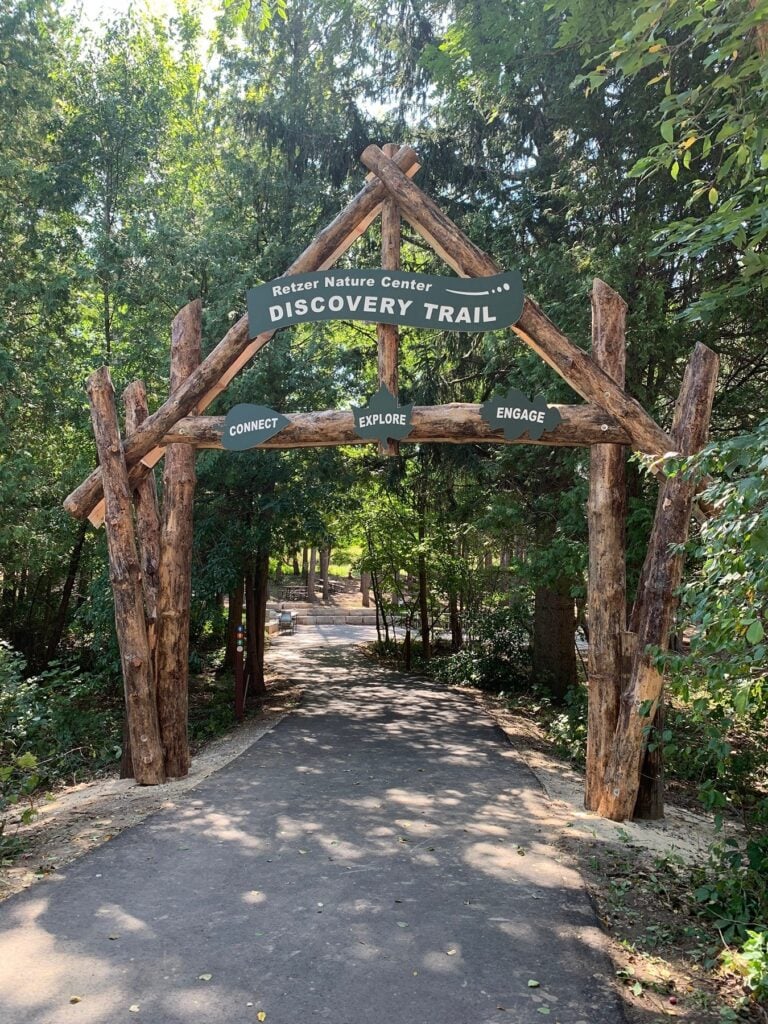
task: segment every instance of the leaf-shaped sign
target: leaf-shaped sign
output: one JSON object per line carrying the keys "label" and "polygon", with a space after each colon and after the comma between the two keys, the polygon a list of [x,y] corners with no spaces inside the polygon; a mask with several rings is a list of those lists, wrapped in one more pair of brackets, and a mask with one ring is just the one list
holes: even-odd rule
{"label": "leaf-shaped sign", "polygon": [[231,408],[226,416],[222,440],[223,448],[235,451],[244,451],[262,443],[281,431],[290,421],[283,415],[265,406],[242,403]]}
{"label": "leaf-shaped sign", "polygon": [[412,404],[402,406],[383,383],[378,391],[372,396],[365,407],[352,407],[355,431],[360,436],[366,439],[383,441],[399,440],[407,436],[411,428]]}
{"label": "leaf-shaped sign", "polygon": [[505,395],[495,396],[481,405],[481,417],[494,429],[502,429],[507,440],[519,439],[526,431],[531,440],[539,440],[545,431],[553,430],[563,419],[557,409],[548,406],[546,400],[541,396],[530,399],[516,388],[510,388]]}

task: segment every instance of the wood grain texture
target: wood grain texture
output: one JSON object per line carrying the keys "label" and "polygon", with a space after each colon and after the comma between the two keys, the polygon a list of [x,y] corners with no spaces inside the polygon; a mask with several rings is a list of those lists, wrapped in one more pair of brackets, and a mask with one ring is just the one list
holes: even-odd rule
{"label": "wood grain texture", "polygon": [[[174,444],[166,448],[163,482],[163,506],[158,596],[158,630],[156,656],[156,677],[158,716],[164,753],[166,775],[171,779],[188,775],[190,760],[187,730],[188,708],[189,642],[195,476],[195,453],[188,445]],[[198,298],[179,311],[172,325],[170,384],[173,395],[195,371],[200,361],[202,331],[202,303]]]}
{"label": "wood grain texture", "polygon": [[[454,403],[440,406],[413,406],[411,432],[399,443],[450,443],[533,444],[577,447],[603,443],[629,445],[629,437],[612,418],[593,406],[585,405],[574,406],[554,405],[563,420],[555,429],[545,432],[539,440],[531,441],[526,436],[509,442],[481,418],[480,405],[467,403]],[[357,445],[377,443],[360,438],[355,432],[352,412],[345,410],[329,410],[316,412],[286,414],[290,424],[273,437],[255,447],[259,449],[273,449],[341,445]],[[163,439],[164,444],[184,443],[203,448],[223,449],[224,417],[200,417],[181,419]]]}
{"label": "wood grain texture", "polygon": [[[585,795],[585,808],[595,811],[599,805],[617,721],[622,683],[622,661],[621,638],[626,628],[626,570],[625,566],[626,500],[626,448],[620,445],[598,444],[591,447],[588,506],[589,554],[588,612],[589,632],[588,665],[588,723]],[[625,329],[627,306],[621,296],[599,279],[594,280],[592,294],[592,358],[620,387],[624,387],[626,359]]]}
{"label": "wood grain texture", "polygon": [[[526,297],[521,317],[511,329],[570,385],[582,398],[608,411],[630,436],[632,447],[647,453],[661,455],[673,449],[671,439],[653,420],[638,402],[626,393],[581,349],[560,332],[532,299]],[[428,196],[406,177],[392,160],[388,159],[377,146],[369,146],[361,156],[363,163],[383,181],[400,208],[402,214],[425,238],[456,272],[465,277],[489,276],[501,272],[499,265],[465,236]]]}
{"label": "wood grain texture", "polygon": [[114,597],[116,629],[120,651],[134,775],[138,784],[151,785],[163,782],[165,777],[153,682],[151,659],[145,617],[140,565],[137,551],[131,511],[131,495],[120,436],[113,388],[108,368],[103,367],[89,377],[87,384],[93,429],[103,475],[106,506],[106,530],[110,575]]}
{"label": "wood grain texture", "polygon": [[[637,647],[630,676],[621,698],[618,721],[606,774],[604,791],[598,810],[601,815],[618,821],[625,820],[632,815],[636,803],[645,744],[644,731],[653,719],[662,690],[663,678],[654,663],[653,649],[667,650],[676,606],[676,593],[682,578],[683,556],[678,549],[688,538],[695,484],[679,473],[665,480],[661,487],[633,619],[636,624]],[[706,443],[719,363],[717,355],[702,344],[697,344],[687,367],[675,410],[672,432],[676,449],[686,456],[695,453]]]}
{"label": "wood grain texture", "polygon": [[[395,324],[377,324],[378,373],[379,383],[385,385],[394,396],[398,397],[398,357],[399,331]],[[381,268],[389,270],[400,270],[401,223],[399,210],[393,199],[389,198],[384,203],[382,209],[381,234]],[[396,456],[399,452],[399,446],[396,440],[379,441],[379,453],[388,456]],[[382,149],[387,157],[392,158],[397,152],[398,146],[389,142]]]}
{"label": "wood grain texture", "polygon": [[[249,340],[247,314],[236,322],[219,343],[199,366],[156,412],[149,416],[125,445],[125,461],[130,468],[151,451],[178,420],[195,410],[202,411],[227,385],[232,378],[253,355],[270,340],[274,332],[265,332]],[[375,179],[366,185],[338,216],[317,236],[282,276],[288,276],[328,268],[360,235],[376,216],[388,194],[383,184]],[[101,471],[99,467],[64,500],[64,508],[77,518],[87,518],[103,496]],[[394,165],[405,173],[414,172],[418,164],[417,153],[408,147],[402,147],[395,158]]]}

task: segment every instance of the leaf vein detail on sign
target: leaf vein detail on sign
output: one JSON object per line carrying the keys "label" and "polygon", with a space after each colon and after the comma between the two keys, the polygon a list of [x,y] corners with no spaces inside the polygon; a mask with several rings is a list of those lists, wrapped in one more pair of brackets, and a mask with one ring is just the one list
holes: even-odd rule
{"label": "leaf vein detail on sign", "polygon": [[529,398],[516,388],[510,388],[505,395],[496,395],[481,405],[481,417],[494,430],[502,429],[506,440],[518,440],[526,431],[531,440],[539,440],[546,431],[551,431],[562,422],[561,413],[555,408],[548,406],[545,398],[541,396]]}
{"label": "leaf vein detail on sign", "polygon": [[524,298],[522,279],[519,272],[513,271],[489,277],[465,279],[378,269],[332,270],[277,279],[249,290],[247,296],[250,337],[298,323],[337,320],[357,320],[443,330],[479,332],[501,329],[514,324],[522,313]]}

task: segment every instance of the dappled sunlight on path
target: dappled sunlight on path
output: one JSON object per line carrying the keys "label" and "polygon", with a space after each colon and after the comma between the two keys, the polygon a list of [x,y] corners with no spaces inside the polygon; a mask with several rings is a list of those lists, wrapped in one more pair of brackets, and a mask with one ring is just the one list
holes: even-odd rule
{"label": "dappled sunlight on path", "polygon": [[273,668],[305,685],[303,707],[233,762],[169,808],[118,837],[33,893],[10,900],[0,910],[0,998],[8,1024],[113,1021],[139,1006],[137,1019],[159,1024],[253,1022],[261,1009],[270,1024],[328,1020],[338,1024],[431,1024],[536,1021],[543,1015],[562,1024],[612,1024],[624,1019],[609,985],[610,971],[595,918],[578,875],[559,861],[549,837],[541,790],[479,706],[468,697],[382,669],[338,638],[296,634],[276,642],[270,653]]}

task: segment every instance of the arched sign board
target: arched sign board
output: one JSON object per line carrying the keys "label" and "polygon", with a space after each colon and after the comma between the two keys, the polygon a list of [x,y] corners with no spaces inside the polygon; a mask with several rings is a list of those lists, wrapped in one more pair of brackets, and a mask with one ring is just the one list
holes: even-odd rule
{"label": "arched sign board", "polygon": [[377,269],[333,270],[281,278],[249,290],[247,296],[250,337],[299,323],[336,320],[355,320],[444,330],[480,332],[501,329],[514,324],[522,313],[524,298],[522,279],[518,271],[472,279],[456,278]]}
{"label": "arched sign board", "polygon": [[[482,332],[505,328],[515,323],[522,313],[524,297],[521,275],[516,271],[474,279],[455,278],[377,269],[324,271],[281,278],[247,291],[250,337],[299,323],[348,319],[454,331]],[[522,393],[511,388],[507,395],[487,401],[482,408],[483,419],[509,439],[517,438],[527,431],[534,440],[561,421],[558,411],[548,408],[543,398],[527,399]],[[406,437],[411,429],[412,405],[401,406],[383,384],[364,407],[352,407],[355,433],[367,440],[398,440]],[[226,416],[222,444],[229,450],[244,451],[270,439],[290,423],[286,417],[268,407],[244,403],[233,407]]]}

